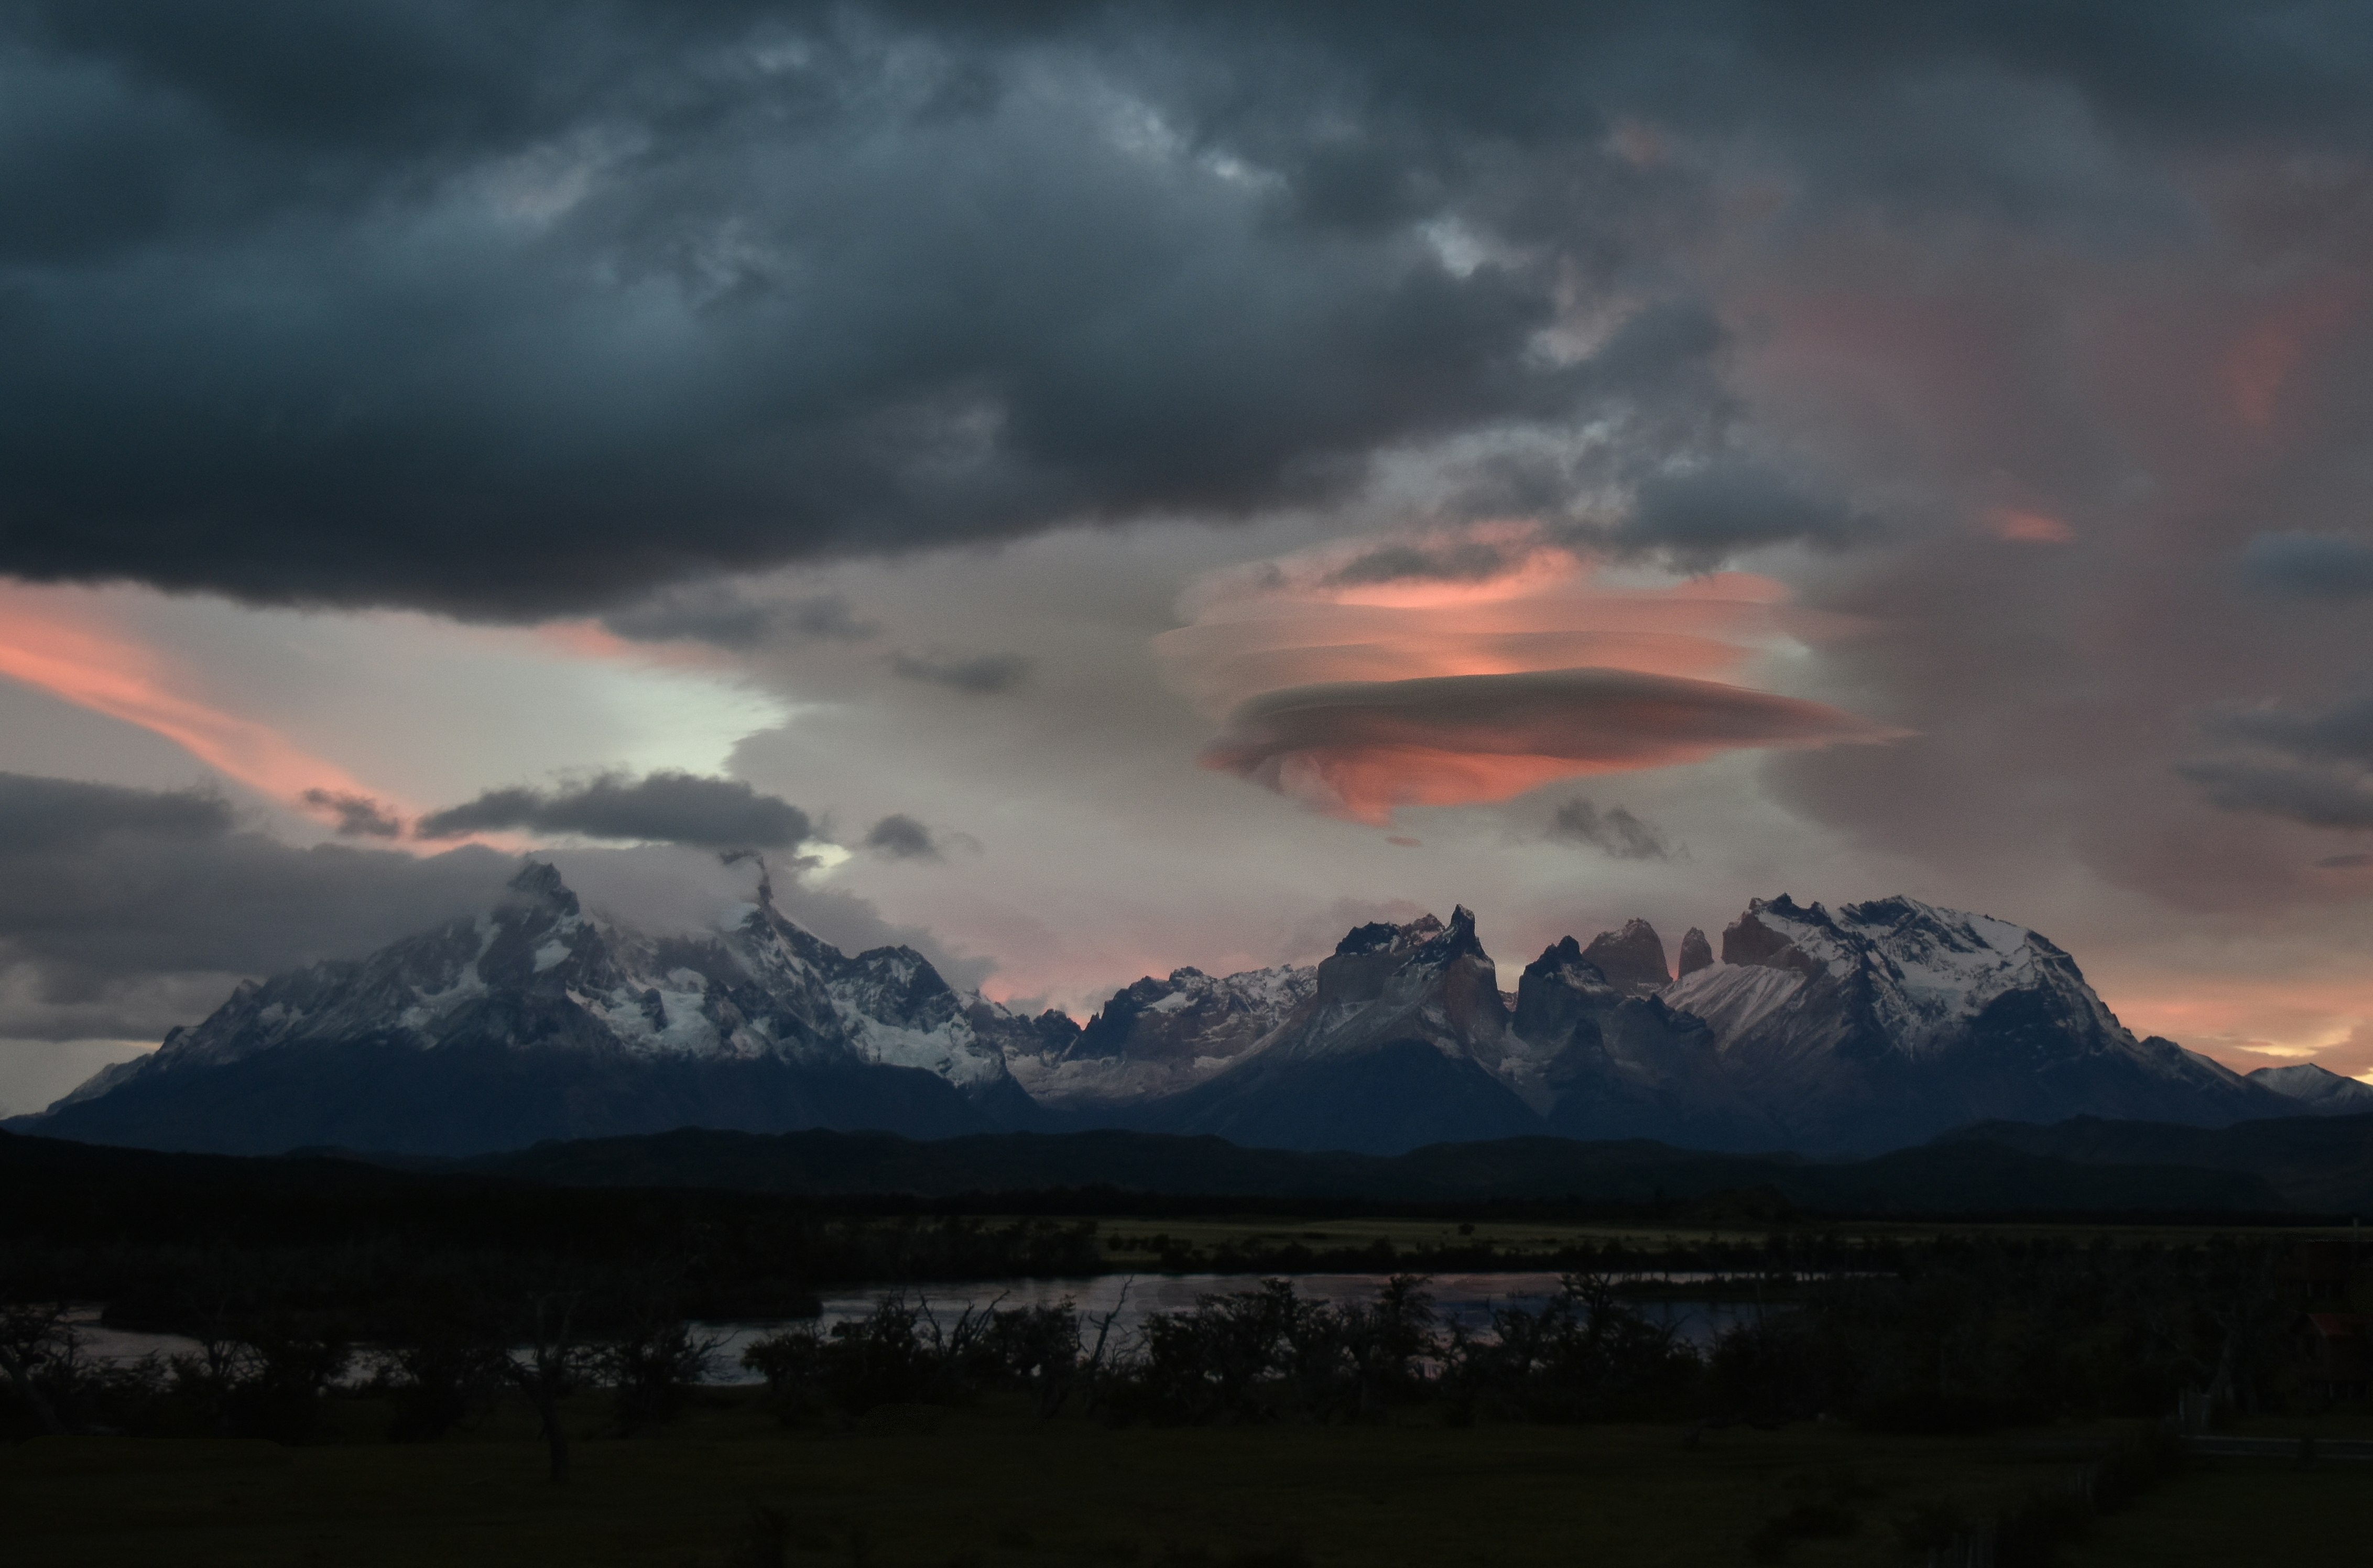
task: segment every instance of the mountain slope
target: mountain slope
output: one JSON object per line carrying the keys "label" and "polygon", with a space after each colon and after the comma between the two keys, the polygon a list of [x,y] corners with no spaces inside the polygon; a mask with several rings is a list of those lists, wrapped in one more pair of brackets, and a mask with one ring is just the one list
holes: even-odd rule
{"label": "mountain slope", "polygon": [[2250,1083],[2273,1090],[2309,1112],[2319,1116],[2356,1115],[2373,1112],[2373,1085],[2332,1072],[2310,1061],[2262,1068],[2244,1075]]}
{"label": "mountain slope", "polygon": [[29,1125],[43,1134],[170,1148],[259,1153],[313,1143],[450,1153],[521,1145],[538,1140],[697,1125],[773,1130],[800,1127],[886,1127],[929,1136],[1019,1123],[1035,1110],[1004,1068],[1004,1042],[1031,1026],[991,1004],[956,993],[911,949],[878,949],[850,959],[780,916],[763,881],[755,907],[732,931],[654,940],[592,919],[550,865],[529,864],[496,910],[399,942],[359,961],[333,961],[241,987],[203,1024],[172,1032],[154,1055],[96,1078]]}
{"label": "mountain slope", "polygon": [[1288,965],[1215,977],[1191,967],[1174,969],[1165,980],[1147,977],[1116,992],[1083,1028],[1048,1029],[1008,1050],[1008,1064],[1016,1080],[1041,1104],[1092,1114],[1095,1109],[1186,1091],[1212,1078],[1260,1045],[1315,988],[1315,969]]}
{"label": "mountain slope", "polygon": [[2084,1114],[2212,1125],[2296,1109],[2273,1092],[2165,1039],[2136,1040],[2107,1010],[2066,954],[2037,933],[2004,921],[1895,898],[1843,907],[1837,914],[1782,898],[1757,902],[1724,933],[1723,963],[1695,970],[1660,994],[1666,1005],[1701,1019],[1713,1032],[1725,1078],[1791,1147],[1846,1150],[1903,1145],[1969,1122],[1991,1118],[2050,1121]]}
{"label": "mountain slope", "polygon": [[1245,1058],[1203,1084],[1146,1108],[1133,1124],[1162,1131],[1215,1134],[1236,1141],[1294,1149],[1336,1149],[1390,1153],[1434,1141],[1490,1138],[1541,1130],[1539,1118],[1499,1072],[1507,1053],[1507,1020],[1493,965],[1475,937],[1472,914],[1461,906],[1446,926],[1431,915],[1404,926],[1372,924],[1356,929],[1317,966],[1310,992]]}

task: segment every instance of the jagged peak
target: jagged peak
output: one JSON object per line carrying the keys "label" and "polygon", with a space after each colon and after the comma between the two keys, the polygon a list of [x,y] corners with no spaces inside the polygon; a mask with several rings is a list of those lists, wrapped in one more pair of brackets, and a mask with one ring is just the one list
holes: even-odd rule
{"label": "jagged peak", "polygon": [[[1371,922],[1352,929],[1338,944],[1334,955],[1344,956],[1414,948],[1435,939],[1446,930],[1443,922],[1429,912],[1408,923]],[[1454,908],[1454,926],[1463,918],[1471,935],[1473,917],[1462,905]]]}
{"label": "jagged peak", "polygon": [[1676,972],[1676,978],[1684,978],[1700,970],[1712,967],[1715,961],[1710,942],[1702,929],[1692,926],[1685,934],[1679,945]]}
{"label": "jagged peak", "polygon": [[581,914],[579,896],[567,886],[557,868],[550,862],[530,860],[508,881],[506,904],[513,908],[547,912],[556,919],[567,919]]}

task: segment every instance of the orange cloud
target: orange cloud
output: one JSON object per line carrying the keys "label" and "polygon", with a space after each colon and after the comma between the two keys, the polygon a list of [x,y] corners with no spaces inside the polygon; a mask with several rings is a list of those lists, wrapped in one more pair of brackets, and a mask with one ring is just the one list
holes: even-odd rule
{"label": "orange cloud", "polygon": [[1183,604],[1193,622],[1154,640],[1171,684],[1225,724],[1201,760],[1335,814],[1383,825],[1397,807],[1505,800],[1563,777],[1675,766],[1743,747],[1802,746],[1886,738],[1887,731],[1837,710],[1724,683],[1762,654],[1805,635],[1776,581],[1731,572],[1661,587],[1611,588],[1576,556],[1502,530],[1424,537],[1407,544],[1353,541],[1219,575],[1191,589]]}
{"label": "orange cloud", "polygon": [[282,801],[298,802],[310,790],[334,796],[366,796],[373,793],[345,769],[303,750],[266,724],[222,709],[176,690],[174,673],[156,652],[113,628],[86,597],[0,586],[0,673],[66,701],[158,733],[227,776]]}
{"label": "orange cloud", "polygon": [[2043,513],[2012,509],[2003,509],[1989,515],[1988,523],[1995,537],[2008,542],[2058,544],[2072,542],[2075,533],[2065,522]]}
{"label": "orange cloud", "polygon": [[2237,340],[2226,357],[2226,385],[2240,420],[2252,427],[2264,428],[2274,423],[2280,394],[2318,340],[2328,337],[2357,310],[2361,289],[2355,279],[2332,279],[2309,287],[2271,311]]}
{"label": "orange cloud", "polygon": [[1327,812],[1382,825],[1397,807],[1502,801],[1561,778],[1674,766],[1744,747],[1798,747],[1887,738],[1886,731],[1831,708],[1719,683],[1610,669],[1569,669],[1304,686],[1271,693],[1242,704],[1203,754],[1203,765],[1247,778]]}

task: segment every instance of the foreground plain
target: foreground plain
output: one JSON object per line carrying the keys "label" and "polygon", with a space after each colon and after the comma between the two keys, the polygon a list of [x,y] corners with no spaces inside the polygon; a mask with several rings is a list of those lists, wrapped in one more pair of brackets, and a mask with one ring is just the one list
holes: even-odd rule
{"label": "foreground plain", "polygon": [[[1874,1435],[1827,1423],[1708,1432],[1692,1446],[1679,1426],[1404,1425],[1211,1429],[1111,1428],[1072,1416],[1045,1422],[999,1399],[958,1410],[885,1406],[855,1423],[779,1427],[749,1391],[712,1390],[662,1435],[628,1440],[602,1436],[602,1402],[581,1398],[575,1480],[554,1487],[525,1411],[507,1407],[446,1442],[415,1445],[380,1443],[374,1400],[341,1401],[337,1438],[310,1447],[197,1440],[44,1439],[0,1450],[0,1500],[13,1568],[251,1565],[500,1564],[734,1568],[763,1562],[904,1566],[1147,1563],[1519,1565],[1593,1561],[1641,1565],[1748,1563],[1760,1530],[1769,1560],[1813,1566],[1921,1562],[1898,1524],[1942,1503],[1976,1515],[2068,1484],[2086,1461],[2137,1430],[2132,1423],[2072,1424],[1961,1439]],[[2098,1526],[2066,1560],[2080,1564],[2363,1562],[2366,1469],[2221,1460],[2176,1475]],[[1838,1533],[1800,1535],[1770,1557],[1771,1522],[1795,1513]]]}

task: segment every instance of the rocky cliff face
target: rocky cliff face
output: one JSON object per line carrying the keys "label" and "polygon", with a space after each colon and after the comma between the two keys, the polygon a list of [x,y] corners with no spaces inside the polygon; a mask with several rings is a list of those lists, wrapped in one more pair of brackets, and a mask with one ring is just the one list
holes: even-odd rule
{"label": "rocky cliff face", "polygon": [[1632,919],[1617,931],[1600,933],[1582,952],[1583,958],[1596,966],[1609,983],[1631,996],[1653,996],[1671,983],[1663,940],[1645,919]]}

